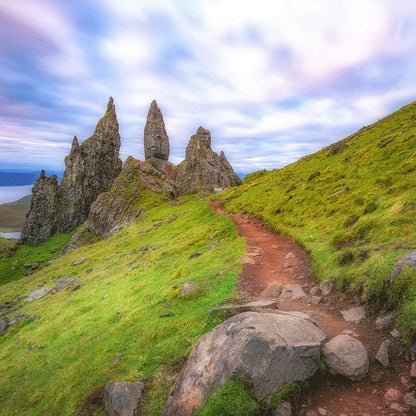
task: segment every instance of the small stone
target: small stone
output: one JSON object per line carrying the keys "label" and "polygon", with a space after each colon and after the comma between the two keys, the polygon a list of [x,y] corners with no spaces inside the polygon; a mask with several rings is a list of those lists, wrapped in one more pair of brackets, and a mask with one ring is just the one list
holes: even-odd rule
{"label": "small stone", "polygon": [[393,322],[393,319],[391,315],[385,315],[387,316],[380,317],[376,320],[375,324],[378,331],[382,331],[387,329],[390,328]]}
{"label": "small stone", "polygon": [[412,363],[410,370],[410,377],[415,378],[416,378],[416,361]]}
{"label": "small stone", "polygon": [[255,260],[250,257],[246,256],[243,256],[239,258],[239,261],[245,264],[255,264]]}
{"label": "small stone", "polygon": [[378,372],[372,372],[370,375],[370,381],[373,383],[378,383],[382,380],[383,376],[382,373]]}
{"label": "small stone", "polygon": [[310,293],[311,296],[317,296],[321,294],[321,288],[320,290],[319,286],[315,286],[311,288],[309,293]]}
{"label": "small stone", "polygon": [[197,291],[200,288],[195,284],[191,282],[187,281],[185,282],[184,282],[182,290],[180,294],[181,296],[185,295],[190,294]]}
{"label": "small stone", "polygon": [[104,294],[106,295],[102,296],[102,299],[106,299],[108,296],[108,294]]}
{"label": "small stone", "polygon": [[158,316],[161,318],[174,316],[174,314],[172,313],[162,313]]}
{"label": "small stone", "polygon": [[311,301],[312,304],[317,305],[322,301],[323,297],[321,296],[312,296]]}
{"label": "small stone", "polygon": [[328,412],[327,411],[325,408],[319,407],[318,410],[319,415],[324,416],[326,416]]}
{"label": "small stone", "polygon": [[394,338],[396,338],[400,337],[400,333],[397,329],[393,329],[390,333]]}
{"label": "small stone", "polygon": [[120,359],[122,355],[123,354],[116,354],[111,365],[110,369],[112,369],[116,366]]}
{"label": "small stone", "polygon": [[407,408],[402,406],[398,403],[396,402],[392,402],[390,406],[391,409],[397,411],[401,413],[402,413],[409,409]]}
{"label": "small stone", "polygon": [[189,256],[189,259],[193,259],[198,257],[201,256],[202,253],[197,252],[192,254]]}
{"label": "small stone", "polygon": [[168,302],[167,301],[164,305],[165,309],[166,308],[170,307],[170,303]]}
{"label": "small stone", "polygon": [[392,388],[391,388],[385,393],[384,398],[385,402],[388,407],[392,402],[396,402],[401,400],[402,396],[401,392],[396,389]]}
{"label": "small stone", "polygon": [[214,241],[214,242],[210,244],[207,248],[207,252],[208,251],[214,248],[215,247],[219,246],[219,242],[218,241]]}
{"label": "small stone", "polygon": [[402,376],[401,378],[401,382],[404,386],[408,386],[410,384],[410,380],[406,377]]}
{"label": "small stone", "polygon": [[413,393],[406,393],[403,398],[405,404],[411,407],[416,407],[416,398],[415,398]]}
{"label": "small stone", "polygon": [[303,298],[307,297],[300,285],[292,284],[290,284],[285,286],[281,294],[281,298],[286,299],[292,299],[294,300]]}
{"label": "small stone", "polygon": [[291,402],[282,402],[273,412],[273,416],[292,416],[292,407],[290,403]]}
{"label": "small stone", "polygon": [[389,355],[388,350],[391,343],[389,340],[384,340],[381,345],[375,357],[377,361],[379,361],[384,367],[388,367],[389,365]]}
{"label": "small stone", "polygon": [[410,350],[411,357],[412,361],[416,361],[416,343],[415,343],[411,345]]}
{"label": "small stone", "polygon": [[363,319],[365,318],[365,307],[363,306],[359,306],[361,307],[352,308],[348,310],[341,311],[341,315],[342,314],[345,321],[348,322],[358,323],[359,322]]}
{"label": "small stone", "polygon": [[295,259],[296,257],[294,253],[293,252],[289,252],[286,256],[285,258],[288,259]]}
{"label": "small stone", "polygon": [[142,382],[133,383],[129,382],[110,382],[105,389],[104,399],[105,405],[108,415],[113,416],[132,416],[136,415],[139,402],[141,399],[144,386]]}
{"label": "small stone", "polygon": [[87,261],[88,259],[88,257],[84,257],[80,258],[74,261],[71,265],[76,266],[74,265],[79,265]]}
{"label": "small stone", "polygon": [[319,287],[322,293],[322,296],[326,296],[330,294],[332,291],[333,286],[331,281],[328,279],[327,279],[320,284]]}

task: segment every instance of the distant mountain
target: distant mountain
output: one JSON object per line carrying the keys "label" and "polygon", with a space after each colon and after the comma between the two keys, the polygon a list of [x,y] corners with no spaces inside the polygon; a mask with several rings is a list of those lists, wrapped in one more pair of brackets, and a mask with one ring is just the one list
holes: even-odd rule
{"label": "distant mountain", "polygon": [[11,203],[0,204],[0,232],[17,232],[21,231],[25,217],[26,213],[29,211],[31,199],[31,195],[28,195],[16,201]]}

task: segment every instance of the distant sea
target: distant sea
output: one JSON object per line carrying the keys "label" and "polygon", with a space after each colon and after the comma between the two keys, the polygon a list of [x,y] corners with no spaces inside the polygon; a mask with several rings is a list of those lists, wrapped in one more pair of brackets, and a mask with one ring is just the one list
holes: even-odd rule
{"label": "distant sea", "polygon": [[0,186],[0,204],[8,203],[10,202],[14,202],[22,198],[27,195],[30,195],[33,184],[32,185],[18,186]]}
{"label": "distant sea", "polygon": [[20,239],[21,235],[21,232],[7,233],[1,233],[0,231],[0,236],[8,239],[14,238],[12,239]]}

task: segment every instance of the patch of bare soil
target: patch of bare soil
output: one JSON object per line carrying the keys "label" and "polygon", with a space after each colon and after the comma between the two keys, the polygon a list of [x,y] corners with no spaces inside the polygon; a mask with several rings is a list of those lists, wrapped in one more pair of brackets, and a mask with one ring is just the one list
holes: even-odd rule
{"label": "patch of bare soil", "polygon": [[[246,239],[248,250],[247,254],[241,259],[244,263],[243,271],[238,288],[242,300],[253,300],[261,298],[278,299],[280,310],[308,312],[330,339],[343,333],[354,336],[362,342],[369,352],[370,360],[370,372],[363,381],[351,381],[344,377],[318,374],[310,380],[310,386],[297,403],[293,403],[295,416],[371,416],[416,415],[416,408],[408,406],[402,398],[390,407],[386,405],[384,395],[391,387],[399,390],[403,395],[415,392],[415,386],[412,382],[409,371],[411,362],[408,349],[403,346],[398,338],[391,335],[391,329],[380,332],[376,329],[374,321],[376,317],[371,315],[371,311],[367,310],[366,318],[359,323],[347,323],[343,318],[341,311],[360,305],[360,299],[338,292],[325,296],[316,304],[317,299],[308,292],[319,283],[311,274],[311,257],[307,251],[287,236],[276,234],[257,217],[246,214],[227,215],[234,224],[240,235]],[[392,343],[389,351],[390,365],[386,369],[374,358],[384,339],[389,339]],[[282,298],[280,294],[281,289],[288,285],[300,285],[307,296],[299,299]],[[217,215],[224,215],[222,201],[210,201]]]}

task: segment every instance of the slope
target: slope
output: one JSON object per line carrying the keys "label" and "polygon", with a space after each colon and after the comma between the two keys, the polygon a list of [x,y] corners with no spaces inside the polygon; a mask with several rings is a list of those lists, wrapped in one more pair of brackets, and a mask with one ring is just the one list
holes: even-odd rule
{"label": "slope", "polygon": [[221,195],[222,199],[231,200],[225,207],[232,212],[246,211],[260,216],[277,232],[289,234],[306,247],[312,253],[314,272],[321,281],[329,277],[340,287],[349,288],[368,300],[384,300],[387,307],[399,306],[398,316],[404,330],[411,336],[416,330],[416,273],[414,269],[403,272],[391,287],[387,282],[397,258],[415,249],[416,232],[416,103],[412,103],[393,114],[367,127],[339,142],[282,169],[269,172],[262,171],[248,176],[243,182],[243,186],[229,190]]}
{"label": "slope", "polygon": [[[139,221],[105,240],[71,251],[29,277],[1,285],[0,303],[17,301],[18,311],[8,313],[11,320],[15,314],[20,314],[17,324],[10,326],[0,339],[0,406],[4,415],[69,415],[82,414],[82,407],[77,409],[77,404],[85,400],[89,393],[113,380],[145,381],[147,386],[145,415],[159,415],[177,371],[197,339],[217,323],[213,318],[207,319],[207,310],[234,296],[234,287],[242,265],[237,260],[244,250],[244,244],[227,218],[213,216],[211,209],[204,203],[191,198],[161,204],[145,212]],[[25,303],[24,299],[32,288],[53,288],[57,278],[75,277],[81,281],[80,286]],[[184,281],[192,281],[200,288],[189,295],[180,295]]]}

